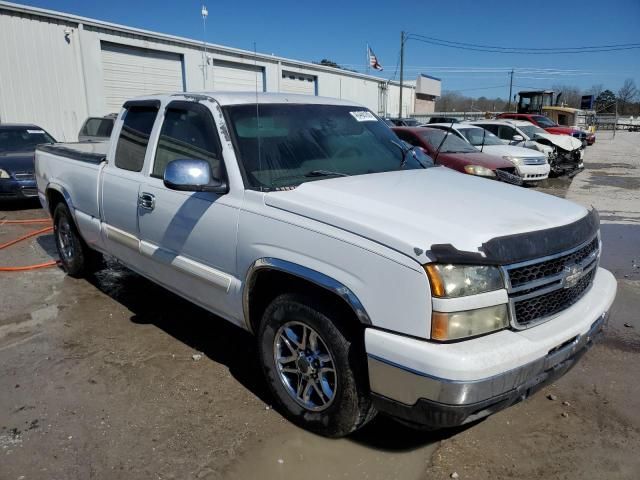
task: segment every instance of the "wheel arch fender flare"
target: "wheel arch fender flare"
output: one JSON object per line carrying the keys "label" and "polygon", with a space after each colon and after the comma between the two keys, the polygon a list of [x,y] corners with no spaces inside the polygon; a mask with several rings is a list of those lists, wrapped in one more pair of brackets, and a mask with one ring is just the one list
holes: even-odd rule
{"label": "wheel arch fender flare", "polygon": [[367,325],[372,325],[370,317],[358,297],[344,284],[325,274],[304,266],[289,261],[271,257],[263,257],[254,261],[247,273],[244,284],[242,294],[243,313],[247,329],[253,333],[250,314],[250,295],[258,275],[262,271],[269,270],[282,272],[300,278],[325,289],[341,298],[353,311],[360,323]]}
{"label": "wheel arch fender flare", "polygon": [[73,218],[74,222],[76,222],[75,213],[75,208],[73,202],[69,193],[66,188],[62,185],[56,182],[51,182],[46,185],[45,191],[45,196],[47,203],[47,208],[53,216],[52,207],[50,203],[50,194],[52,191],[56,192],[62,196],[70,211]]}

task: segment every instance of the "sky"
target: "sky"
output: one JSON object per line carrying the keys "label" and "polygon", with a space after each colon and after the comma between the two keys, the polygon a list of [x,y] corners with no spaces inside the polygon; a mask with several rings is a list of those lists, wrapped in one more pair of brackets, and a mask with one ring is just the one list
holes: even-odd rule
{"label": "sky", "polygon": [[[241,2],[178,0],[110,0],[106,2],[79,0],[28,0],[21,3],[145,29],[201,40],[204,36],[209,43],[252,50],[255,42],[258,52],[306,61],[320,61],[324,57],[353,70],[366,72],[366,44],[370,45],[385,70],[374,74],[386,78],[399,78],[398,64],[401,31],[457,42],[508,47],[544,48],[575,47],[632,43],[640,43],[640,0],[604,0],[512,2],[495,0],[417,1],[412,2],[340,1],[326,0],[321,2],[245,0]],[[443,90],[455,90],[466,96],[507,97],[509,89],[509,70],[514,67],[514,93],[521,89],[548,88],[557,84],[573,85],[585,90],[597,83],[616,91],[627,78],[632,78],[640,88],[640,49],[581,54],[531,55],[493,53],[456,49],[407,40],[405,50],[405,79],[415,79],[419,72],[441,78]],[[203,2],[209,11],[205,36],[200,11]]]}

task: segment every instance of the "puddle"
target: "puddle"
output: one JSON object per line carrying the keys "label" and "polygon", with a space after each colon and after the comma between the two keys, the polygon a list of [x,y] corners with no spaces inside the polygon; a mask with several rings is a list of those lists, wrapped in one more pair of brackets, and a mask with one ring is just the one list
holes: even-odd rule
{"label": "puddle", "polygon": [[[333,440],[317,436],[296,428],[296,431],[283,435],[275,436],[260,444],[236,460],[235,465],[225,473],[224,478],[233,479],[259,478],[263,480],[298,479],[308,480],[345,478],[360,479],[407,479],[423,479],[431,457],[438,444],[436,440],[428,441],[430,433],[420,432],[425,442],[412,448],[388,451],[350,439]],[[390,427],[397,432],[376,431],[375,435],[387,436],[386,440],[393,444],[393,435],[414,435],[418,432]],[[397,438],[398,446],[403,445],[405,439]]]}
{"label": "puddle", "polygon": [[587,169],[608,169],[612,168],[631,169],[637,169],[634,165],[626,163],[612,163],[586,162],[585,165]]}

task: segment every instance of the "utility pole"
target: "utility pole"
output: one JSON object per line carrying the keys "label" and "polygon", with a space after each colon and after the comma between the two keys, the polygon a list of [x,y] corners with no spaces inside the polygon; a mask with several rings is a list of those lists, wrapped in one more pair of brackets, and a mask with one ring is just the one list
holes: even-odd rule
{"label": "utility pole", "polygon": [[405,33],[403,30],[401,33],[401,39],[400,62],[400,82],[399,105],[399,113],[398,117],[402,119],[402,112],[403,104],[402,106],[403,98],[403,78],[404,56]]}
{"label": "utility pole", "polygon": [[510,112],[511,110],[511,102],[512,94],[513,78],[514,72],[513,67],[509,73],[510,77],[510,84],[509,95],[507,111]]}

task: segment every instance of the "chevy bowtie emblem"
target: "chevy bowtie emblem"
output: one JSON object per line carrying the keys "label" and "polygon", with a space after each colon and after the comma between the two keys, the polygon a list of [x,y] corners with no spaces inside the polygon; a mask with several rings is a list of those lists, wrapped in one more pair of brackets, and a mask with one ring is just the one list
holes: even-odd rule
{"label": "chevy bowtie emblem", "polygon": [[573,265],[568,265],[564,267],[563,271],[565,275],[563,287],[568,288],[575,286],[584,274],[584,270],[579,264],[575,264]]}

